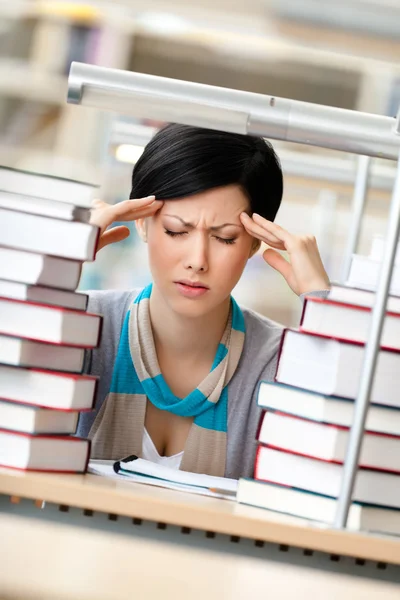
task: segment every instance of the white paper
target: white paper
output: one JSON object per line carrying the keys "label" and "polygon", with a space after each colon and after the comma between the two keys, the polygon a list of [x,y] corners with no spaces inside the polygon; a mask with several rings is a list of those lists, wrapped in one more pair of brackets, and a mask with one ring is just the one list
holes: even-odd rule
{"label": "white paper", "polygon": [[116,474],[113,468],[114,460],[107,461],[103,460],[90,460],[88,468],[88,472],[94,474],[120,480],[127,482],[137,483],[181,491],[185,491],[190,493],[207,496],[232,500],[236,500],[236,494],[220,493],[212,492],[208,488],[179,483],[132,473],[128,475]]}

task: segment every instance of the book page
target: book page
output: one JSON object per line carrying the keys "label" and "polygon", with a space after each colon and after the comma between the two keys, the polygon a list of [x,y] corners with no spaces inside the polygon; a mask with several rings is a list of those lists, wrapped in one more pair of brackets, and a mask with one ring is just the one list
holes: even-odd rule
{"label": "book page", "polygon": [[88,468],[88,472],[94,474],[121,480],[126,482],[137,483],[169,489],[181,491],[223,499],[236,500],[236,494],[225,492],[214,492],[207,488],[184,484],[150,477],[143,475],[133,473],[124,475],[115,473],[113,467],[114,461],[90,460]]}

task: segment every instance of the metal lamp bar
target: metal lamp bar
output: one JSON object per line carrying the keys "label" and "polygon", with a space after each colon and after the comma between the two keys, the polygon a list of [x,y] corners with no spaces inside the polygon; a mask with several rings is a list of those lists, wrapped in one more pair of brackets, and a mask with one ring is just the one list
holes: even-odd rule
{"label": "metal lamp bar", "polygon": [[380,274],[372,315],[370,331],[365,348],[365,353],[358,394],[355,405],[353,422],[349,439],[341,484],[341,489],[335,519],[335,527],[342,528],[346,526],[349,509],[352,497],[352,491],[354,486],[360,454],[373,381],[380,345],[382,329],[386,310],[386,306],[396,252],[400,228],[400,154],[388,221],[385,249]]}
{"label": "metal lamp bar", "polygon": [[285,99],[259,94],[119,70],[72,62],[68,84],[68,102],[90,106],[134,116],[210,128],[238,133],[261,136],[340,150],[352,153],[397,160],[400,145],[400,141],[395,131],[395,119],[388,117]]}

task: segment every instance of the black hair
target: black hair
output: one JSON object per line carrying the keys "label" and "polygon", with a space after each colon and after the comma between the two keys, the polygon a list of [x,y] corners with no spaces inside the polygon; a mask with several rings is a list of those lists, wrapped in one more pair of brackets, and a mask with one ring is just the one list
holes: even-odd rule
{"label": "black hair", "polygon": [[262,138],[176,124],[170,124],[158,131],[146,146],[143,153],[133,169],[130,198],[139,198],[154,194],[158,200],[177,199],[200,193],[210,189],[233,184],[239,184],[250,201],[250,213],[256,212],[269,220],[274,220],[282,199],[283,189],[283,178],[279,160],[271,144]]}

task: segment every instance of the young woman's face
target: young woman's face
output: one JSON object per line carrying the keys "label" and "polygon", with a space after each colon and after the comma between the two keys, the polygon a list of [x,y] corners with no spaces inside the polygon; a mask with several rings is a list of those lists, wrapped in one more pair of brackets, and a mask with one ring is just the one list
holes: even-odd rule
{"label": "young woman's face", "polygon": [[241,276],[247,261],[254,251],[254,239],[246,232],[238,216],[249,208],[249,202],[239,186],[230,185],[223,188],[218,188],[183,199],[165,201],[160,211],[153,217],[147,220],[147,237],[150,267],[154,282],[167,304],[175,311],[183,315],[196,317],[206,314],[225,302]]}

